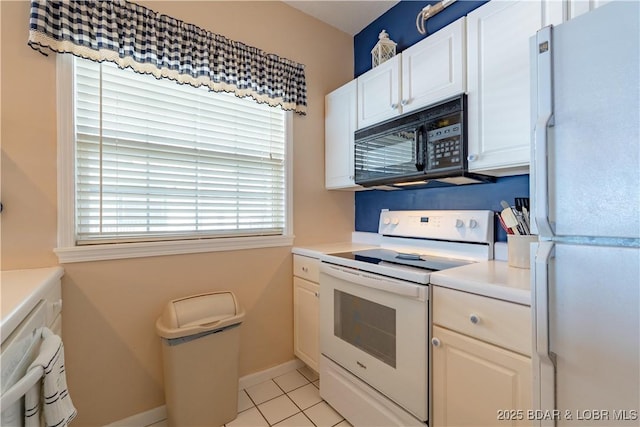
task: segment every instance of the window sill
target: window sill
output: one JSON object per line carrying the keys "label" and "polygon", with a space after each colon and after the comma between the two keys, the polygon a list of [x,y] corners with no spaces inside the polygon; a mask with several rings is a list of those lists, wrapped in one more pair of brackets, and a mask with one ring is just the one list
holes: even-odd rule
{"label": "window sill", "polygon": [[158,242],[124,243],[55,248],[54,250],[60,264],[94,261],[173,255],[195,253],[211,252],[289,246],[293,246],[293,235],[288,236],[269,236],[247,237],[189,240]]}

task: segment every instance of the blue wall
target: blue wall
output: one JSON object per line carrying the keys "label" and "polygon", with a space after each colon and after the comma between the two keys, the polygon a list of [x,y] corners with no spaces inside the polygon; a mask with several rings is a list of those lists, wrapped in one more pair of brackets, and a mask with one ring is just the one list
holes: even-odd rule
{"label": "blue wall", "polygon": [[[355,231],[377,232],[379,214],[381,209],[404,210],[447,209],[486,209],[501,212],[500,200],[504,200],[512,204],[515,197],[529,197],[529,175],[521,175],[510,177],[498,178],[496,183],[422,189],[389,191],[374,190],[357,192],[355,196]],[[389,34],[391,39],[397,43],[397,53],[403,50],[472,11],[488,1],[458,0],[426,22],[427,34],[422,36],[416,29],[415,22],[418,13],[426,5],[434,2],[403,0],[364,29],[354,37],[354,69],[355,77],[371,69],[371,58],[370,51],[377,42],[379,32],[384,28]],[[506,241],[506,235],[496,222],[496,240]]]}
{"label": "blue wall", "polygon": [[397,43],[396,52],[398,53],[465,15],[488,1],[470,0],[458,0],[433,17],[426,21],[427,34],[423,35],[418,32],[415,23],[417,15],[426,5],[436,3],[436,1],[424,1],[402,0],[369,25],[354,37],[354,78],[371,69],[371,51],[378,41],[378,36],[381,30],[385,29],[393,41]]}
{"label": "blue wall", "polygon": [[[498,178],[495,183],[477,184],[424,189],[383,191],[383,190],[358,191],[355,196],[355,231],[377,232],[378,226],[379,214],[382,209],[399,210],[435,210],[450,209],[455,210],[476,209],[491,210],[498,212],[502,210],[500,203],[503,199],[513,206],[515,197],[529,197],[529,175],[514,176]],[[501,228],[496,220],[495,226],[496,234],[496,240],[506,241],[506,233]]]}

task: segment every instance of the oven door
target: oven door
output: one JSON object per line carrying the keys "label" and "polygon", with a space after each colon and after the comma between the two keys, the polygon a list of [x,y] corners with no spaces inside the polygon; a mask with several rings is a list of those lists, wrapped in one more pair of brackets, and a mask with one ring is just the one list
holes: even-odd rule
{"label": "oven door", "polygon": [[371,386],[422,421],[426,421],[428,413],[428,287],[322,262],[321,266],[320,281],[320,337],[321,353]]}

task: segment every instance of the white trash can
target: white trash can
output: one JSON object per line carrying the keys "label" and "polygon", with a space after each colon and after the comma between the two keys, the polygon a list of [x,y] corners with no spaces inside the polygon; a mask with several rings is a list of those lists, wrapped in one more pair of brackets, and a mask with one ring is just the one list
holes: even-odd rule
{"label": "white trash can", "polygon": [[240,325],[245,315],[232,292],[223,291],[195,295],[173,300],[167,304],[161,316],[156,323],[156,331],[162,339],[162,348],[165,396],[169,426],[222,426],[237,417],[238,377],[238,365]]}

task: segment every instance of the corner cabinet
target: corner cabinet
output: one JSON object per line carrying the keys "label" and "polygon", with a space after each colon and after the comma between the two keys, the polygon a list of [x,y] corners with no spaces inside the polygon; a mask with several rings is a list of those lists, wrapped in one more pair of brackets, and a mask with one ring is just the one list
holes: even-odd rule
{"label": "corner cabinet", "polygon": [[293,268],[294,272],[293,283],[294,321],[294,354],[317,373],[320,353],[319,346],[319,259],[293,254]]}
{"label": "corner cabinet", "polygon": [[530,307],[455,290],[433,286],[432,377],[433,426],[527,425],[527,410],[531,409],[532,368],[531,363],[531,320]]}
{"label": "corner cabinet", "polygon": [[550,24],[561,24],[563,16],[563,2],[551,0],[521,1],[492,1],[469,13],[467,17],[467,69],[469,170],[499,176],[527,173],[530,159],[531,119],[530,107],[531,99],[529,54],[530,38],[541,28]]}
{"label": "corner cabinet", "polygon": [[354,135],[357,125],[357,84],[355,79],[325,96],[325,188],[330,189],[356,189],[362,188],[354,183]]}

